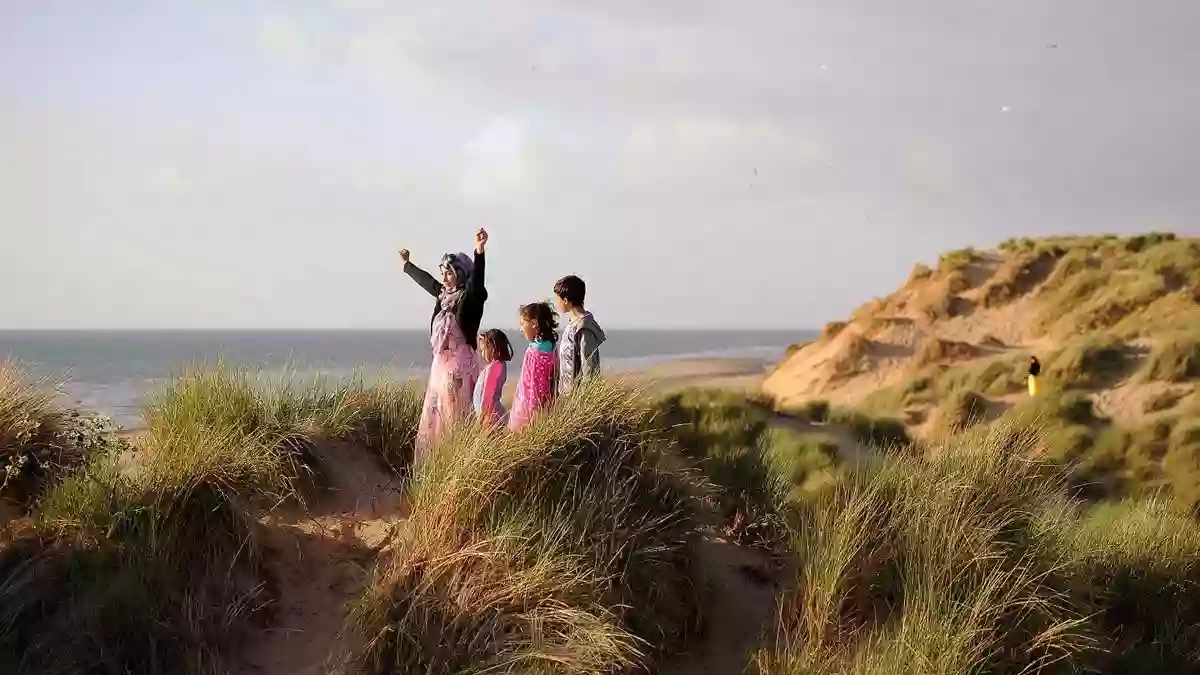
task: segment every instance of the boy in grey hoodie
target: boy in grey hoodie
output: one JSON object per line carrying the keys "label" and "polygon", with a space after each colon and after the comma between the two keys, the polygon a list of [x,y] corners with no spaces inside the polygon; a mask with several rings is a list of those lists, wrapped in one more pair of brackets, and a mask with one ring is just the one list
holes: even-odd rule
{"label": "boy in grey hoodie", "polygon": [[569,318],[559,342],[559,360],[557,394],[567,394],[583,378],[598,374],[600,369],[599,347],[606,339],[605,334],[590,312],[584,308],[586,285],[579,277],[572,275],[561,278],[553,287],[560,313]]}

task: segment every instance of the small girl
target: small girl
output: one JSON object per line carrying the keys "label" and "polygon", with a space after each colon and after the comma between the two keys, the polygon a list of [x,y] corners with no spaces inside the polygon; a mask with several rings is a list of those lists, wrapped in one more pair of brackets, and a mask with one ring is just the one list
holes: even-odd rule
{"label": "small girl", "polygon": [[476,383],[473,401],[477,418],[491,424],[504,424],[508,414],[501,401],[501,396],[507,377],[507,364],[513,359],[514,353],[510,342],[503,330],[491,329],[479,335],[479,353],[485,365]]}
{"label": "small girl", "polygon": [[517,430],[527,425],[536,412],[548,406],[552,400],[556,381],[558,326],[555,311],[546,303],[531,303],[521,307],[519,313],[520,325],[523,333],[530,343],[524,356],[513,409],[509,421],[510,429]]}

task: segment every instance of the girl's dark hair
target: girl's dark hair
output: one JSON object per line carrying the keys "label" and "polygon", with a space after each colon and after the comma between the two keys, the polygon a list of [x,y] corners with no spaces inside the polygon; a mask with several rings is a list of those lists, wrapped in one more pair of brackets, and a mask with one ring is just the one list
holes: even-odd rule
{"label": "girl's dark hair", "polygon": [[557,314],[549,304],[544,302],[525,304],[520,309],[520,315],[524,318],[534,322],[536,326],[535,339],[558,343],[558,330]]}
{"label": "girl's dark hair", "polygon": [[497,360],[506,362],[511,361],[514,357],[514,352],[510,342],[507,336],[502,330],[496,329],[490,329],[480,334],[479,339],[490,346],[492,354]]}

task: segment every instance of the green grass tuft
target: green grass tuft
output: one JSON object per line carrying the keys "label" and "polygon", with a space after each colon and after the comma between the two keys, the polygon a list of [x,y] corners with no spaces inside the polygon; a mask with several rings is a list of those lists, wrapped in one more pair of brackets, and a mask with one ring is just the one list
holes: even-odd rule
{"label": "green grass tuft", "polygon": [[647,432],[648,414],[634,396],[598,384],[559,402],[554,410],[517,435],[465,428],[442,440],[412,485],[412,518],[357,612],[357,629],[369,639],[357,663],[364,673],[497,671],[607,673],[629,670],[684,648],[697,632],[698,606],[693,586],[688,541],[694,528],[691,503],[684,486],[658,466],[661,449]]}

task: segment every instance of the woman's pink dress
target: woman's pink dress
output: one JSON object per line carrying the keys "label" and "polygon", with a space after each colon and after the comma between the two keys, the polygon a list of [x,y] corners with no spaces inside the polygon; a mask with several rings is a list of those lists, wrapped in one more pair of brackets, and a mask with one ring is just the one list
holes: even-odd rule
{"label": "woman's pink dress", "polygon": [[509,419],[510,430],[517,430],[526,426],[536,413],[547,406],[552,402],[555,389],[557,358],[557,351],[546,344],[533,343],[529,346],[524,355],[513,407]]}
{"label": "woman's pink dress", "polygon": [[415,445],[416,453],[415,460],[419,461],[447,427],[471,416],[473,391],[479,371],[479,366],[476,353],[467,343],[455,317],[452,312],[442,312],[434,321],[431,333],[431,345],[433,349],[433,359],[429,381],[426,391]]}

